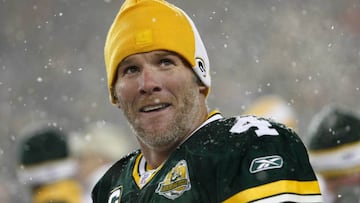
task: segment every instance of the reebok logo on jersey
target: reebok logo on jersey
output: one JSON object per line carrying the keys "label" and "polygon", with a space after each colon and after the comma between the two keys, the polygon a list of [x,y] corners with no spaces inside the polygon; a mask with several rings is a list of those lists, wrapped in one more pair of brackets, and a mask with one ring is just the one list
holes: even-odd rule
{"label": "reebok logo on jersey", "polygon": [[277,155],[273,155],[273,156],[260,157],[253,160],[250,166],[249,172],[250,171],[251,173],[255,173],[269,169],[280,168],[283,166],[283,158]]}

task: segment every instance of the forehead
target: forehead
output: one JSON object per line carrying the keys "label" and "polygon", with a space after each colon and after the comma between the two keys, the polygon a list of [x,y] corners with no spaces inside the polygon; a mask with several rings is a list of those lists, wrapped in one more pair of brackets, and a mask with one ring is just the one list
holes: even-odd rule
{"label": "forehead", "polygon": [[145,56],[146,57],[162,57],[171,56],[176,57],[182,60],[184,59],[178,54],[174,52],[165,50],[154,50],[154,51],[138,53],[130,55],[124,58],[120,63],[121,64],[125,62],[133,60],[139,57]]}
{"label": "forehead", "polygon": [[[190,67],[192,67],[190,63],[183,57],[179,54],[175,52],[166,50],[155,50],[153,51],[145,52],[133,54],[126,57],[118,64],[117,68],[117,72],[121,70],[121,69],[125,67],[133,64],[138,62],[138,60],[142,60],[141,58],[150,58],[157,60],[167,57],[171,57],[171,60],[179,60],[179,63],[181,63],[181,65],[189,69],[193,69]],[[117,79],[116,77],[115,81]]]}

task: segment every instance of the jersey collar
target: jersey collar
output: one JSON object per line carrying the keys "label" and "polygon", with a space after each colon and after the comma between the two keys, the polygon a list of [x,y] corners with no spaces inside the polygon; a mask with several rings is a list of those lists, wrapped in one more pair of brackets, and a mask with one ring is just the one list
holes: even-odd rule
{"label": "jersey collar", "polygon": [[[133,174],[132,175],[134,180],[136,184],[140,189],[144,187],[155,175],[162,167],[165,162],[156,169],[152,169],[152,170],[147,167],[147,164],[145,158],[144,158],[142,153],[140,151],[140,153],[136,158],[133,170]],[[223,118],[219,110],[213,110],[208,114],[207,119],[182,142],[179,146],[180,146],[190,137],[197,131],[201,128],[209,123],[219,119]]]}

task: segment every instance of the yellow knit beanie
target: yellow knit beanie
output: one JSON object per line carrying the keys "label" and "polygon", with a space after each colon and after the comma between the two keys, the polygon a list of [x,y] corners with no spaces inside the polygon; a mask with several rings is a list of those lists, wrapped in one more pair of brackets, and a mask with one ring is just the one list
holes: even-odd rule
{"label": "yellow knit beanie", "polygon": [[190,63],[195,73],[209,89],[211,84],[211,80],[209,70],[209,61],[206,50],[198,32],[193,22],[185,12],[179,8],[163,0],[126,0],[120,10],[111,26],[106,39],[104,53],[110,99],[112,103],[116,103],[113,93],[113,88],[116,78],[118,64],[125,58],[133,54],[147,52],[157,50],[165,50],[172,51],[180,55]]}

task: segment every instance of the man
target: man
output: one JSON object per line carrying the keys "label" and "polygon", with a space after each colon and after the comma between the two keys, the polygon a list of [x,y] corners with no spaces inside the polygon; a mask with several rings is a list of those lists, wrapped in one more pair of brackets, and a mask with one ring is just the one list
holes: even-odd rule
{"label": "man", "polygon": [[122,110],[135,132],[141,149],[123,158],[111,167],[93,188],[93,199],[94,203],[145,202],[259,202],[321,202],[318,184],[314,173],[309,163],[306,149],[297,135],[289,129],[265,119],[260,119],[251,116],[245,117],[223,118],[218,111],[208,112],[206,100],[210,87],[209,63],[206,51],[197,30],[189,17],[180,9],[162,0],[144,0],[140,1],[128,0],[122,6],[109,31],[105,46],[105,60],[111,101]]}
{"label": "man", "polygon": [[75,160],[71,157],[66,134],[57,128],[45,125],[41,125],[29,130],[26,130],[24,137],[19,144],[19,152],[18,175],[20,183],[27,187],[26,190],[29,191],[33,203],[81,203],[81,188],[79,183],[75,179],[77,167]]}
{"label": "man", "polygon": [[309,126],[309,134],[310,138],[309,147],[310,160],[315,170],[321,179],[321,188],[324,198],[324,202],[332,203],[335,202],[342,202],[346,203],[351,202],[360,202],[360,118],[356,115],[338,107],[328,106],[315,115]]}
{"label": "man", "polygon": [[91,194],[92,189],[100,177],[106,172],[108,168],[118,160],[120,156],[128,154],[136,148],[136,141],[122,129],[110,123],[96,122],[95,123],[91,123],[82,130],[70,133],[70,146],[72,153],[78,164],[78,168],[76,176],[83,189],[83,203],[92,203]]}

